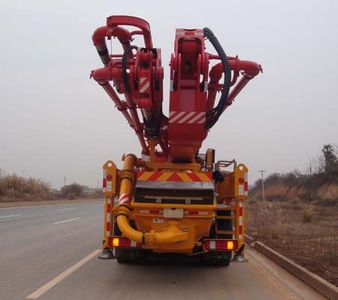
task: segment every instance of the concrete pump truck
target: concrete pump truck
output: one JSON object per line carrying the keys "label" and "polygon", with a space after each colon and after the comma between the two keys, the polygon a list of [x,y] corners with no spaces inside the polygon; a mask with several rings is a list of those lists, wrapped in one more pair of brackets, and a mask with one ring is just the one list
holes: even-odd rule
{"label": "concrete pump truck", "polygon": [[[215,160],[215,149],[209,149],[204,153],[200,152],[201,145],[210,130],[248,82],[262,71],[260,64],[226,55],[219,41],[210,29],[176,29],[174,48],[170,61],[170,100],[168,117],[162,111],[164,71],[161,60],[161,49],[153,46],[150,27],[146,21],[136,17],[115,15],[107,18],[106,25],[98,28],[92,36],[93,43],[104,66],[91,72],[91,76],[105,91],[134,131],[142,149],[140,157],[130,154],[123,155],[123,167],[119,170],[113,161],[107,161],[103,166],[104,219],[102,259],[116,258],[119,263],[134,261],[151,253],[177,253],[197,256],[211,264],[227,266],[233,258],[242,258],[244,243],[245,202],[248,195],[248,170],[246,166],[233,160]],[[106,41],[115,37],[122,47],[122,53],[109,53]],[[206,51],[206,39],[210,42],[216,53],[212,54]],[[132,43],[137,36],[143,44],[138,46]],[[217,92],[221,97],[216,101]]]}

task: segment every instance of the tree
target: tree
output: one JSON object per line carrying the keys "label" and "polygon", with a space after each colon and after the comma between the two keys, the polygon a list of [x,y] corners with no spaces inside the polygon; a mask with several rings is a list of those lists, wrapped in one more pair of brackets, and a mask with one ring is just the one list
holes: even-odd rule
{"label": "tree", "polygon": [[331,145],[331,144],[328,144],[324,145],[322,150],[324,158],[324,166],[325,174],[329,176],[328,177],[332,179],[336,179],[338,175],[338,164],[337,151],[334,146]]}
{"label": "tree", "polygon": [[325,171],[327,171],[333,167],[336,166],[338,161],[337,158],[336,152],[333,146],[329,144],[325,145],[324,144],[322,151],[324,156],[325,162]]}
{"label": "tree", "polygon": [[74,199],[82,196],[84,192],[82,186],[76,183],[73,183],[69,185],[65,185],[65,186],[61,188],[61,193],[62,197],[69,199]]}

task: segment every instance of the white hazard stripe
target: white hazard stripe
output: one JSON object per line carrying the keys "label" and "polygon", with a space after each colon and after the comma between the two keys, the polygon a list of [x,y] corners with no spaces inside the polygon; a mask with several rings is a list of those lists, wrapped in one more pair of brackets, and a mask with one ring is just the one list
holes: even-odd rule
{"label": "white hazard stripe", "polygon": [[146,77],[142,77],[140,78],[139,87],[139,92],[142,93],[146,92],[149,89],[150,85],[150,81],[148,81]]}
{"label": "white hazard stripe", "polygon": [[238,221],[239,226],[242,226],[243,224],[243,217],[241,216],[239,216]]}
{"label": "white hazard stripe", "polygon": [[244,195],[244,186],[245,185],[241,184],[239,185],[238,186],[238,194],[240,195]]}
{"label": "white hazard stripe", "polygon": [[183,123],[193,115],[196,113],[193,112],[188,113],[185,117],[184,117],[179,120],[178,123],[181,124]]}
{"label": "white hazard stripe", "polygon": [[209,248],[213,250],[216,248],[216,242],[214,241],[209,241]]}
{"label": "white hazard stripe", "polygon": [[169,123],[174,123],[178,120],[183,116],[185,115],[185,112],[180,112],[174,116],[174,112],[172,113],[171,114],[169,119]]}
{"label": "white hazard stripe", "polygon": [[129,202],[129,196],[126,194],[121,194],[119,198],[119,205]]}
{"label": "white hazard stripe", "polygon": [[200,113],[188,122],[188,124],[191,124],[196,123],[200,124],[205,122],[205,117],[206,113],[204,112],[202,112]]}
{"label": "white hazard stripe", "polygon": [[201,124],[205,123],[206,113],[204,112],[190,112],[180,111],[182,112],[175,111],[171,111],[169,117],[169,123],[172,124],[176,123],[177,124]]}

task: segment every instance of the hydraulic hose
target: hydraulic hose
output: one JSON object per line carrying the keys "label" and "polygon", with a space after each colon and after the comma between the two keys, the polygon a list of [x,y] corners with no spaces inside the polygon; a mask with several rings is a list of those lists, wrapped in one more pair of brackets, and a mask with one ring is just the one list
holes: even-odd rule
{"label": "hydraulic hose", "polygon": [[122,233],[131,240],[147,245],[152,246],[158,244],[164,244],[173,243],[186,240],[188,237],[188,232],[183,231],[178,227],[178,223],[175,221],[168,221],[166,227],[160,232],[156,232],[153,230],[147,233],[136,230],[129,224],[128,218],[130,213],[130,209],[129,205],[130,201],[130,195],[132,192],[134,178],[133,171],[137,158],[131,154],[127,154],[124,160],[124,167],[121,173],[120,192],[119,202],[116,213],[116,218],[117,224]]}
{"label": "hydraulic hose", "polygon": [[123,234],[131,240],[150,246],[154,245],[163,244],[175,243],[177,242],[186,240],[188,237],[188,232],[184,232],[179,229],[176,221],[169,221],[165,231],[159,232],[152,231],[146,233],[138,231],[131,227],[128,221],[128,218],[126,214],[126,207],[123,207],[124,211],[117,215],[117,223],[119,228]]}
{"label": "hydraulic hose", "polygon": [[217,121],[224,110],[227,106],[227,101],[230,89],[231,83],[231,70],[229,62],[227,56],[217,38],[209,28],[203,28],[204,35],[211,43],[215,49],[221,61],[223,66],[224,78],[222,93],[218,103],[216,107],[211,110],[207,112],[206,119],[207,117],[206,124],[206,128],[208,129],[212,128]]}

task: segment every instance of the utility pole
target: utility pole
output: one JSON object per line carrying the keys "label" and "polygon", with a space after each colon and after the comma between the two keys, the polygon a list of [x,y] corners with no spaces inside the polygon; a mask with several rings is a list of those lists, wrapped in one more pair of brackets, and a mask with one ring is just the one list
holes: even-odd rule
{"label": "utility pole", "polygon": [[262,194],[263,200],[265,203],[265,193],[264,178],[264,172],[267,171],[262,169],[258,171],[261,173],[262,187]]}
{"label": "utility pole", "polygon": [[66,176],[64,176],[64,186],[66,186],[66,182],[67,180]]}

